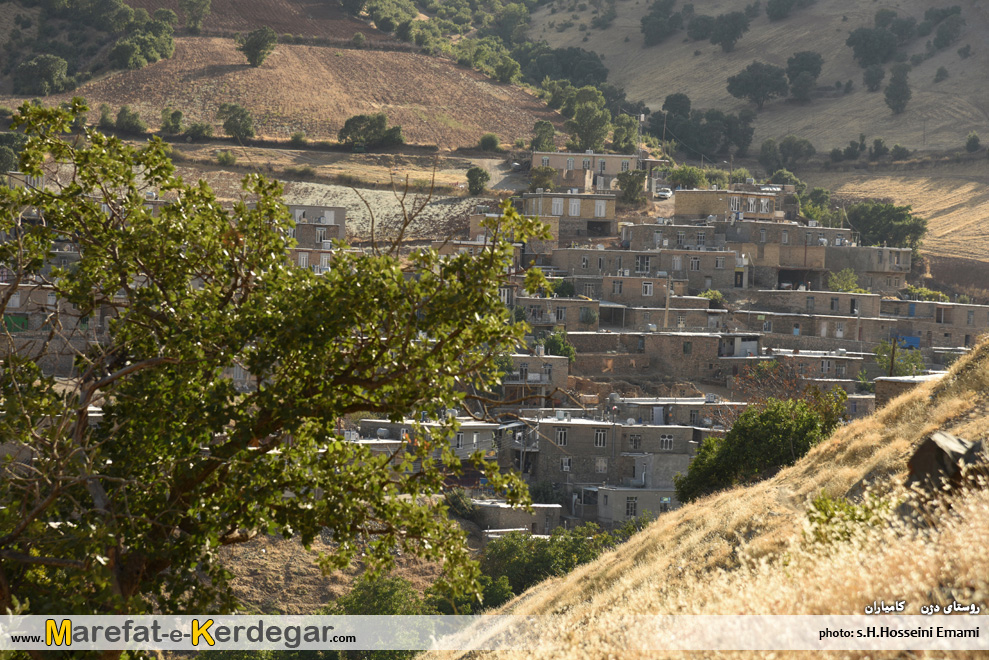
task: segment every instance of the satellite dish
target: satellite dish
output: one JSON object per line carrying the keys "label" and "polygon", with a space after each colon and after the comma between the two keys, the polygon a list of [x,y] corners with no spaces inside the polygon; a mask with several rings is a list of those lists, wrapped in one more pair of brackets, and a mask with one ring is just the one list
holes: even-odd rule
{"label": "satellite dish", "polygon": [[629,425],[634,425],[635,423],[635,419],[633,418],[629,418],[626,420],[626,424]]}

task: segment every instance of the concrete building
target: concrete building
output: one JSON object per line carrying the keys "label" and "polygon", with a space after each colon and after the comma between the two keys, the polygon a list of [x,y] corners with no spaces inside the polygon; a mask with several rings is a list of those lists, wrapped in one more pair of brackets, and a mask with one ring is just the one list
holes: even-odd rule
{"label": "concrete building", "polygon": [[625,171],[639,169],[640,157],[633,154],[604,154],[588,151],[583,153],[573,152],[532,152],[532,167],[552,167],[558,171],[554,186],[558,188],[577,188],[583,191],[600,191],[617,189],[617,175]]}
{"label": "concrete building", "polygon": [[562,329],[569,333],[576,331],[594,331],[598,329],[600,301],[582,298],[543,298],[527,296],[517,296],[514,303],[525,310],[525,319],[532,327],[534,332],[551,332],[557,329]]}
{"label": "concrete building", "polygon": [[335,247],[334,242],[346,240],[346,209],[342,207],[331,207],[288,204],[289,210],[295,224],[290,235],[296,240],[296,246],[289,251],[289,259],[295,265],[302,268],[310,268],[317,274],[321,273],[330,266]]}
{"label": "concrete building", "polygon": [[528,216],[549,217],[553,218],[552,223],[558,224],[559,240],[594,237],[609,237],[617,235],[616,205],[616,196],[612,193],[580,193],[573,189],[561,191],[527,193],[523,194],[523,213]]}
{"label": "concrete building", "polygon": [[509,356],[512,362],[512,371],[505,374],[502,379],[505,401],[513,407],[531,406],[561,405],[566,403],[565,393],[569,371],[569,358],[565,356],[546,355],[542,346],[538,346],[533,354],[513,354]]}

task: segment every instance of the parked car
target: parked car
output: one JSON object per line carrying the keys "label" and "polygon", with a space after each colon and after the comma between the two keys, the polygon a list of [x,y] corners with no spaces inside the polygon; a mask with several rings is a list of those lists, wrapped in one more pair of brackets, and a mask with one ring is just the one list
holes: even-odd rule
{"label": "parked car", "polygon": [[666,200],[672,198],[674,193],[670,188],[661,188],[655,192],[655,197]]}

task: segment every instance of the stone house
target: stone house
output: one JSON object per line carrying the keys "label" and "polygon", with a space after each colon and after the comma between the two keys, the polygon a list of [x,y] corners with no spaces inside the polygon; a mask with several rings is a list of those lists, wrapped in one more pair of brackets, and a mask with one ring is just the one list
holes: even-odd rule
{"label": "stone house", "polygon": [[505,374],[502,379],[505,401],[514,407],[521,406],[539,406],[564,404],[569,370],[569,357],[563,356],[547,355],[540,345],[533,354],[513,354],[509,356],[512,363],[512,371]]}
{"label": "stone house", "polygon": [[590,150],[582,153],[574,152],[532,152],[532,167],[552,167],[558,171],[553,185],[558,188],[577,188],[583,191],[601,190],[613,190],[617,188],[617,175],[622,172],[639,168],[639,156],[632,154],[608,154],[596,153]]}
{"label": "stone house", "polygon": [[580,193],[573,189],[562,191],[526,193],[522,195],[523,205],[523,213],[528,216],[548,217],[555,218],[551,222],[558,223],[559,240],[594,237],[608,237],[617,235],[616,205],[616,195],[608,193]]}
{"label": "stone house", "polygon": [[346,209],[342,207],[331,207],[289,204],[289,212],[295,224],[290,233],[297,245],[289,250],[289,261],[299,268],[309,268],[318,274],[330,266],[334,248],[334,241],[346,241]]}
{"label": "stone house", "polygon": [[599,326],[599,315],[600,301],[582,298],[546,298],[527,296],[517,296],[514,303],[525,310],[525,319],[532,327],[534,332],[551,332],[557,329],[562,329],[569,333],[576,331],[596,331]]}

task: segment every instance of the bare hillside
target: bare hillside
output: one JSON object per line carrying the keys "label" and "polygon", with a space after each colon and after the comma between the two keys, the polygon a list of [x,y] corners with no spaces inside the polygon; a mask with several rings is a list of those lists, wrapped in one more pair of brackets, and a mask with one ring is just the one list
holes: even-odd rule
{"label": "bare hillside", "polygon": [[[159,125],[161,109],[168,105],[183,111],[186,121],[215,122],[216,113],[222,103],[237,102],[251,109],[257,130],[261,136],[287,138],[293,131],[304,130],[312,139],[334,139],[346,119],[355,114],[385,112],[391,124],[401,124],[406,141],[449,148],[476,145],[482,134],[493,131],[506,142],[529,135],[536,119],[560,120],[559,116],[534,97],[519,88],[494,82],[481,74],[440,59],[414,53],[330,48],[280,44],[260,68],[251,68],[230,38],[177,38],[175,55],[139,70],[119,72],[85,84],[72,93],[49,97],[54,103],[81,94],[94,108],[105,101],[115,109],[126,103],[138,111],[153,129]],[[17,105],[22,99],[6,98],[0,104]]]}
{"label": "bare hillside", "polygon": [[[795,11],[788,19],[770,23],[763,10],[730,54],[706,41],[689,41],[684,30],[659,45],[645,48],[639,22],[649,6],[648,0],[617,0],[618,17],[608,30],[578,31],[579,23],[591,24],[590,8],[573,19],[568,5],[552,14],[548,5],[535,13],[530,39],[545,39],[553,46],[575,46],[601,53],[610,72],[608,81],[623,86],[631,99],[644,100],[653,111],[659,109],[668,93],[687,92],[696,107],[737,111],[752,104],[731,97],[726,90],[726,80],[755,59],[783,67],[794,52],[809,50],[821,53],[826,61],[818,84],[825,86],[853,79],[855,90],[846,95],[828,91],[819,93],[808,106],[773,100],[758,115],[754,145],[769,137],[779,137],[792,133],[811,140],[819,151],[845,145],[861,133],[913,148],[959,149],[971,130],[989,133],[989,66],[989,7],[971,0],[960,3],[966,24],[958,43],[915,67],[909,75],[913,96],[903,114],[895,117],[885,105],[882,92],[868,93],[862,82],[862,72],[845,43],[849,33],[859,27],[871,27],[876,9],[889,8],[922,21],[925,8],[939,5],[926,0],[904,0],[891,4],[862,3],[855,0],[822,1]],[[741,10],[745,4],[726,0],[695,0],[695,13],[711,15]],[[944,65],[951,77],[935,85],[933,81],[936,70]],[[923,52],[926,39],[918,38],[910,44],[909,53]],[[966,43],[972,46],[972,56],[962,60],[955,50]],[[570,19],[576,25],[560,33],[548,24],[558,25]]]}
{"label": "bare hillside", "polygon": [[[902,483],[908,456],[927,435],[939,428],[971,440],[989,440],[989,339],[985,338],[972,354],[958,361],[947,376],[902,395],[876,414],[843,427],[794,466],[763,482],[715,494],[663,516],[622,546],[565,577],[544,582],[505,607],[507,613],[529,615],[566,614],[548,620],[540,629],[536,647],[527,651],[526,657],[556,658],[563,648],[571,658],[602,658],[626,648],[637,632],[629,623],[637,615],[678,614],[860,614],[878,598],[906,600],[905,614],[918,614],[921,606],[933,602],[989,602],[989,558],[982,550],[989,541],[989,493],[984,489],[953,498],[951,508],[928,507],[930,526],[913,526],[891,510],[878,526],[854,525],[850,537],[823,544],[810,541],[806,512],[809,500],[822,493],[861,501],[864,492],[903,497],[896,484]],[[776,653],[773,657],[837,657],[826,653]],[[951,653],[954,658],[985,657],[983,652]],[[878,652],[867,657],[904,657],[901,652]],[[717,657],[754,657],[749,653],[719,653]],[[946,657],[943,653],[909,655],[913,657]]]}

